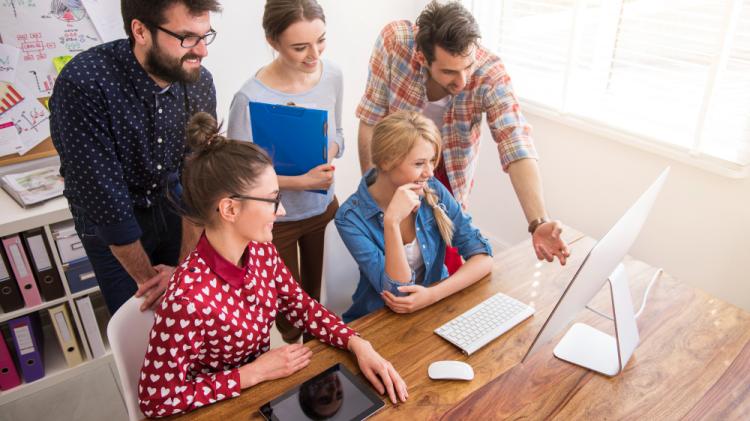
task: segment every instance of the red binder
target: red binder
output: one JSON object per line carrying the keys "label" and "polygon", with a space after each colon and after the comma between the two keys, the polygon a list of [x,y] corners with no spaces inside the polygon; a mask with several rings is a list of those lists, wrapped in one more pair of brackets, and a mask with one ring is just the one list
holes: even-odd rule
{"label": "red binder", "polygon": [[20,378],[12,357],[1,332],[0,333],[0,390],[4,391],[12,388],[18,386],[21,382]]}
{"label": "red binder", "polygon": [[42,299],[34,279],[33,273],[19,236],[15,235],[2,239],[4,247],[14,275],[18,284],[25,303],[27,307],[38,305],[42,304]]}

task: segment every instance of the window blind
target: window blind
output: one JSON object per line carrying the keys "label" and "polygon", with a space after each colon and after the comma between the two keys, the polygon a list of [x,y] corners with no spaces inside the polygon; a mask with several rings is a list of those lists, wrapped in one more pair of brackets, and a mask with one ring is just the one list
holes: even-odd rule
{"label": "window blind", "polygon": [[482,43],[500,56],[510,75],[517,95],[523,100],[554,111],[562,115],[615,129],[661,145],[667,145],[678,152],[711,157],[740,166],[750,165],[750,0],[474,0],[465,2],[479,22],[483,35]]}

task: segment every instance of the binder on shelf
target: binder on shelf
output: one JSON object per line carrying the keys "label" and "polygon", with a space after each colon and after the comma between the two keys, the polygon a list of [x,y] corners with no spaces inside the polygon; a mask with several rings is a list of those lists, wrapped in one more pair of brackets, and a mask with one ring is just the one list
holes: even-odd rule
{"label": "binder on shelf", "polygon": [[24,305],[24,301],[16,282],[11,273],[10,264],[2,248],[0,248],[0,307],[5,312],[10,312],[22,308]]}
{"label": "binder on shelf", "polygon": [[73,367],[83,362],[82,356],[75,337],[74,329],[65,304],[48,309],[56,334],[67,363],[69,367]]}
{"label": "binder on shelf", "polygon": [[31,267],[36,277],[39,290],[41,295],[45,300],[50,301],[62,297],[65,293],[59,273],[56,267],[54,266],[50,247],[42,228],[38,228],[24,232],[21,234],[28,253]]}
{"label": "binder on shelf", "polygon": [[84,329],[86,338],[90,346],[91,351],[94,358],[100,358],[106,354],[106,350],[101,332],[91,300],[89,296],[86,296],[76,299],[76,304]]}
{"label": "binder on shelf", "polygon": [[28,259],[24,250],[19,235],[14,235],[9,237],[3,238],[2,242],[12,269],[14,275],[18,284],[26,306],[29,307],[42,304],[42,300],[33,275]]}
{"label": "binder on shelf", "polygon": [[57,245],[60,257],[62,263],[68,263],[86,257],[85,251],[81,241],[75,229],[74,222],[71,220],[62,223],[54,224],[51,228],[53,237]]}
{"label": "binder on shelf", "polygon": [[42,355],[43,337],[38,314],[32,312],[32,314],[9,320],[8,325],[12,334],[16,353],[19,361],[20,369],[23,379],[28,383],[42,378],[45,374],[45,370]]}
{"label": "binder on shelf", "polygon": [[10,352],[6,344],[2,334],[0,331],[0,390],[5,391],[17,386],[21,383],[21,381],[17,370]]}
{"label": "binder on shelf", "polygon": [[63,266],[71,293],[75,293],[97,286],[97,281],[91,264],[87,257],[86,257],[64,264]]}

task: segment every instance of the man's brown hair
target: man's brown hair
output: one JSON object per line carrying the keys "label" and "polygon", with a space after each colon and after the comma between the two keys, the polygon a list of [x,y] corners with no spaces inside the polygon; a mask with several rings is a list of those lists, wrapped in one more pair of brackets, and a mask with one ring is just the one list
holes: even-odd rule
{"label": "man's brown hair", "polygon": [[416,22],[418,29],[415,39],[418,50],[422,52],[430,65],[435,59],[435,46],[439,46],[452,55],[464,55],[481,35],[477,24],[472,14],[458,2],[452,1],[445,4],[440,4],[434,0],[425,7]]}
{"label": "man's brown hair", "polygon": [[136,19],[143,23],[153,34],[157,30],[156,26],[162,25],[167,22],[164,14],[165,10],[175,4],[181,3],[186,6],[190,13],[194,15],[198,15],[205,12],[221,12],[221,6],[217,0],[121,0],[121,12],[123,19],[124,29],[128,37],[132,40],[133,36],[131,29],[132,20]]}

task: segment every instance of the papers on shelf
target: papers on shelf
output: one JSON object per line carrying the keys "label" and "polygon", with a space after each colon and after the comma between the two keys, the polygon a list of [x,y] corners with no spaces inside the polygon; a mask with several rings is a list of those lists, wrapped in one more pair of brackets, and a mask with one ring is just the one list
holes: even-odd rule
{"label": "papers on shelf", "polygon": [[2,177],[2,186],[20,205],[24,207],[45,201],[62,195],[64,186],[63,179],[59,172],[59,165],[53,165],[21,173],[7,174]]}

